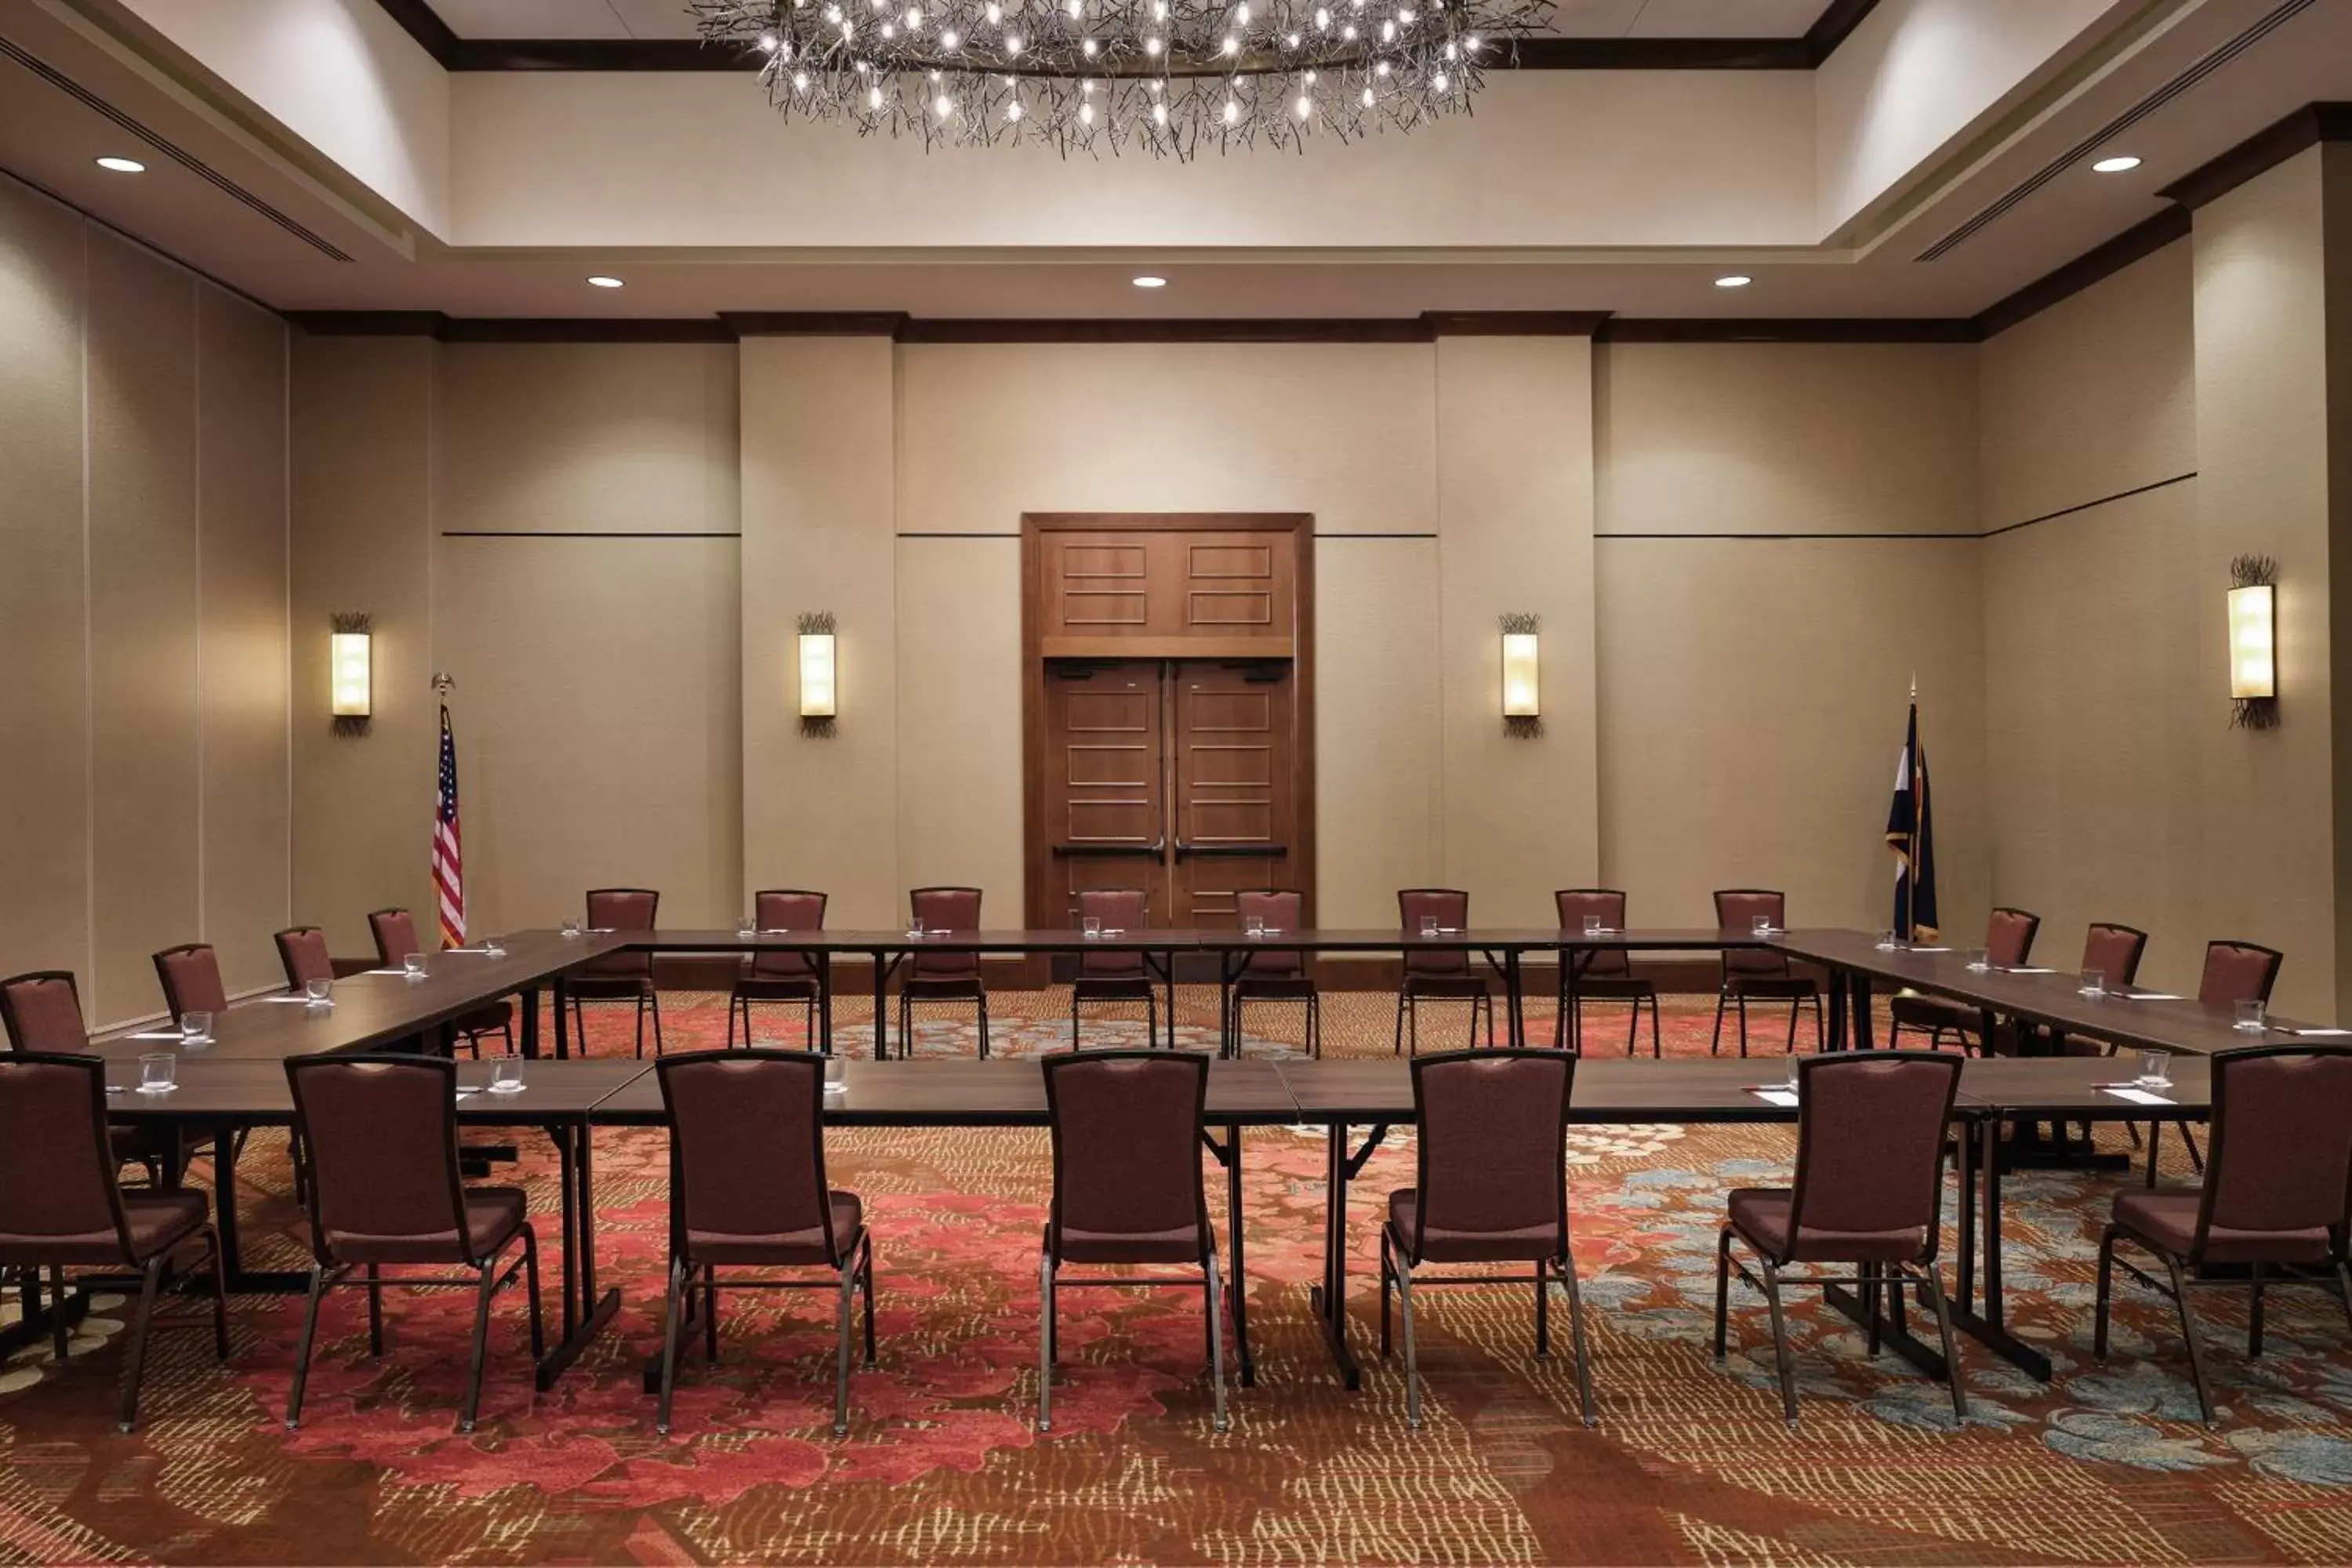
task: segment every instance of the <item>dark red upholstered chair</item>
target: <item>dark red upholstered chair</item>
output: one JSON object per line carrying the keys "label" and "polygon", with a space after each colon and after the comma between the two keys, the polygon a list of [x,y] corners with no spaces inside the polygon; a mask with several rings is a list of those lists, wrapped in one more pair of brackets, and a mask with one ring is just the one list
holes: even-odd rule
{"label": "dark red upholstered chair", "polygon": [[[1818,983],[1812,977],[1796,974],[1786,953],[1771,948],[1724,949],[1710,1054],[1719,1054],[1721,1029],[1727,1005],[1737,1008],[1740,1056],[1748,1056],[1748,1005],[1751,1000],[1789,1003],[1790,1009],[1786,1051],[1794,1053],[1799,1012],[1810,1005],[1814,1018],[1817,1053],[1823,1047],[1823,1018]],[[1773,889],[1723,889],[1713,894],[1718,927],[1726,932],[1749,933],[1756,917],[1765,916],[1775,930],[1786,930],[1785,894]]]}
{"label": "dark red upholstered chair", "polygon": [[[400,1287],[473,1287],[477,1296],[468,1387],[456,1430],[471,1432],[478,1414],[491,1300],[524,1274],[533,1360],[544,1356],[536,1241],[521,1188],[466,1188],[459,1173],[455,1063],[445,1058],[403,1054],[293,1057],[284,1062],[295,1109],[295,1132],[306,1152],[314,1264],[289,1402],[287,1426],[297,1427],[322,1295],[331,1287],[362,1283],[367,1289],[371,1354],[383,1354],[383,1269],[388,1266],[440,1266],[469,1269],[467,1276],[398,1277],[388,1282]],[[519,1238],[521,1258],[500,1268],[499,1259]]]}
{"label": "dark red upholstered chair", "polygon": [[[1635,1053],[1643,1006],[1647,1004],[1653,1023],[1653,1058],[1662,1055],[1662,1027],[1654,983],[1633,974],[1626,952],[1621,948],[1593,948],[1561,954],[1555,1026],[1555,1047],[1572,1040],[1580,1050],[1582,1006],[1591,1001],[1631,1003],[1627,1055]],[[1621,931],[1626,928],[1626,894],[1617,889],[1582,889],[1557,890],[1554,899],[1560,930],[1573,936],[1582,933],[1587,917],[1597,918],[1603,931]]]}
{"label": "dark red upholstered chair", "polygon": [[[1223,1287],[1201,1165],[1202,1125],[1210,1063],[1203,1056],[1151,1051],[1057,1054],[1043,1060],[1053,1155],[1053,1196],[1041,1259],[1042,1321],[1038,1429],[1050,1432],[1052,1384],[1056,1357],[1056,1292],[1066,1286],[1202,1287],[1204,1292],[1215,1430],[1227,1429],[1223,1367]],[[1080,1279],[1062,1275],[1065,1264],[1108,1266],[1181,1266],[1199,1269],[1198,1276],[1132,1275]]]}
{"label": "dark red upholstered chair", "polygon": [[312,925],[289,928],[274,933],[274,940],[291,991],[299,992],[312,980],[332,981],[335,977],[333,963],[323,931]]}
{"label": "dark red upholstered chair", "polygon": [[[918,1003],[973,1003],[976,1006],[980,1036],[978,1055],[986,1060],[990,1051],[988,999],[976,952],[918,949],[911,954],[898,996],[898,1037],[902,1053],[913,1055],[912,1010]],[[982,889],[967,887],[927,887],[910,890],[910,912],[929,931],[971,931],[980,929]]]}
{"label": "dark red upholstered chair", "polygon": [[[0,1025],[5,1026],[11,1050],[19,1054],[89,1055],[89,1040],[73,973],[68,971],[34,971],[0,981]],[[118,1125],[110,1129],[110,1142],[118,1164],[135,1163],[142,1167],[151,1186],[164,1186],[163,1163],[173,1138],[162,1129]],[[200,1137],[186,1142],[186,1152],[194,1152],[205,1140]]]}
{"label": "dark red upholstered chair", "polygon": [[[142,1284],[122,1376],[120,1428],[126,1434],[135,1427],[142,1371],[156,1299],[163,1284],[204,1270],[211,1276],[215,1354],[226,1362],[228,1351],[222,1254],[203,1191],[123,1193],[117,1184],[118,1158],[106,1121],[105,1063],[95,1056],[20,1052],[0,1058],[0,1270],[18,1270],[30,1279],[45,1267],[49,1273],[53,1309],[66,1301],[68,1269],[136,1270]],[[52,1310],[53,1357],[61,1371],[69,1365],[68,1317]],[[183,1268],[178,1260],[194,1244],[204,1249]]]}
{"label": "dark red upholstered chair", "polygon": [[2283,954],[2275,950],[2245,942],[2223,940],[2209,942],[2197,999],[2207,1005],[2227,1008],[2241,1001],[2268,1002],[2283,961]]}
{"label": "dark red upholstered chair", "polygon": [[1417,1014],[1419,1003],[1433,1000],[1467,1000],[1470,1004],[1470,1045],[1476,1046],[1480,1012],[1484,1009],[1487,1047],[1494,1047],[1495,1031],[1492,994],[1484,979],[1474,972],[1471,953],[1459,950],[1417,950],[1413,945],[1424,918],[1433,919],[1440,931],[1458,931],[1467,929],[1469,893],[1459,889],[1410,889],[1398,891],[1401,928],[1406,935],[1393,1041],[1393,1054],[1404,1054],[1408,1046],[1417,1057]]}
{"label": "dark red upholstered chair", "polygon": [[[2079,970],[2099,972],[2107,985],[2124,987],[2134,986],[2148,940],[2147,932],[2112,922],[2092,922],[2087,928]],[[2069,1035],[2063,1042],[2063,1054],[2079,1057],[2114,1057],[2118,1049],[2114,1043]],[[2086,1147],[2093,1138],[2089,1122],[2078,1124],[2078,1137]],[[2124,1124],[2135,1146],[2142,1141],[2137,1123]]]}
{"label": "dark red upholstered chair", "polygon": [[[614,952],[586,966],[565,984],[573,1012],[575,1042],[582,1054],[586,1055],[583,1003],[631,1005],[635,1013],[635,1055],[643,1058],[646,1019],[650,1008],[656,1056],[663,1054],[664,1041],[658,993],[654,982],[651,953],[645,951]],[[590,889],[585,897],[587,927],[591,931],[634,932],[655,930],[659,893],[649,889]]]}
{"label": "dark red upholstered chair", "polygon": [[[1956,1418],[1967,1418],[1966,1394],[1937,1265],[1945,1134],[1965,1059],[1938,1052],[1870,1051],[1815,1057],[1800,1062],[1799,1144],[1791,1188],[1733,1190],[1718,1240],[1715,1354],[1719,1362],[1727,1355],[1728,1278],[1733,1270],[1765,1294],[1769,1310],[1786,1423],[1798,1426],[1794,1377],[1780,1297],[1781,1284],[1859,1284],[1870,1309],[1870,1353],[1879,1351],[1882,1292],[1916,1284],[1937,1318]],[[1793,1265],[1853,1266],[1856,1274],[1790,1276],[1781,1272]],[[1735,1239],[1756,1254],[1760,1279],[1732,1254]]]}
{"label": "dark red upholstered chair", "polygon": [[[424,952],[411,914],[405,909],[387,908],[370,912],[368,917],[380,966],[390,969],[399,969],[407,954]],[[460,1016],[450,1027],[478,1058],[482,1039],[493,1032],[501,1036],[506,1055],[514,1051],[512,1003],[499,1000]]]}
{"label": "dark red upholstered chair", "polygon": [[[754,1003],[801,1004],[804,1009],[804,1044],[812,1049],[829,1053],[830,1042],[821,1038],[818,1025],[826,972],[812,953],[791,950],[761,950],[754,952],[749,972],[737,979],[730,995],[727,1045],[734,1046],[736,1021],[740,1013],[745,1047],[754,1044],[751,1009]],[[762,932],[821,931],[824,928],[828,896],[824,892],[801,889],[765,889],[755,894],[755,920]]]}
{"label": "dark red upholstered chair", "polygon": [[[1421,1427],[1420,1387],[1412,1302],[1416,1291],[1430,1285],[1532,1282],[1535,1287],[1535,1354],[1539,1361],[1549,1356],[1549,1293],[1555,1278],[1567,1294],[1582,1418],[1588,1427],[1597,1422],[1568,1221],[1565,1132],[1577,1054],[1563,1050],[1488,1049],[1416,1058],[1412,1067],[1418,1130],[1416,1184],[1392,1192],[1381,1233],[1381,1353],[1389,1354],[1391,1285],[1402,1309],[1410,1428]],[[1533,1275],[1423,1275],[1423,1264],[1531,1263]]]}
{"label": "dark red upholstered chair", "polygon": [[[1243,1007],[1249,1001],[1300,1002],[1306,1009],[1304,1040],[1309,1056],[1319,1059],[1321,1041],[1319,994],[1301,949],[1252,948],[1244,956],[1238,973],[1227,989],[1223,1033],[1227,1053],[1238,1055],[1243,1036]],[[1245,928],[1249,917],[1258,917],[1265,932],[1297,931],[1305,926],[1304,894],[1295,889],[1243,890],[1235,894],[1236,922]]]}
{"label": "dark red upholstered chair", "polygon": [[[1125,1003],[1141,999],[1147,1005],[1147,1046],[1160,1043],[1158,985],[1140,952],[1123,950],[1082,952],[1072,989],[1072,1049],[1080,1048],[1080,1008],[1085,1002]],[[1143,889],[1081,889],[1076,896],[1079,919],[1094,918],[1104,933],[1141,931],[1148,925],[1148,895]],[[1171,994],[1169,1046],[1173,1047],[1174,1017]]]}
{"label": "dark red upholstered chair", "polygon": [[[718,1361],[717,1289],[837,1289],[835,1436],[847,1435],[853,1296],[864,1290],[865,1365],[876,1363],[872,1238],[857,1194],[830,1187],[825,1173],[822,1109],[827,1059],[818,1054],[748,1048],[685,1054],[657,1063],[670,1140],[670,1257],[657,1430],[668,1434],[677,1357],[699,1275],[707,1359]],[[718,1278],[719,1268],[820,1268],[827,1273],[816,1279]]]}
{"label": "dark red upholstered chair", "polygon": [[[1929,1049],[1939,1049],[1944,1036],[1950,1033],[1965,1052],[1971,1037],[1980,1035],[1983,1026],[1981,1010],[1948,998],[1906,992],[1889,998],[1890,1046],[1898,1046],[1904,1029],[1927,1032]],[[1989,919],[1986,952],[1988,961],[1995,969],[2011,969],[2028,963],[2041,917],[2014,908],[1996,908]],[[1990,1048],[1986,1041],[1977,1040],[1979,1052]]]}
{"label": "dark red upholstered chair", "polygon": [[[2295,1045],[2262,1047],[2219,1053],[2211,1058],[2210,1150],[2204,1184],[2197,1191],[2120,1191],[2101,1239],[2094,1349],[2102,1361],[2107,1355],[2113,1269],[2118,1243],[2128,1242],[2156,1257],[2168,1274],[2168,1288],[2127,1262],[2122,1265],[2134,1278],[2174,1300],[2204,1420],[2210,1426],[2216,1415],[2189,1293],[2195,1288],[2221,1287],[2250,1289],[2248,1355],[2263,1353],[2264,1289],[2271,1285],[2310,1284],[2336,1292],[2352,1315],[2352,1268],[2347,1268],[2347,1185],[2352,1184],[2352,1047]],[[2205,1276],[2208,1264],[2231,1268],[2227,1277]]]}
{"label": "dark red upholstered chair", "polygon": [[177,1024],[188,1011],[205,1011],[217,1016],[226,1012],[228,1005],[214,947],[205,943],[189,943],[158,952],[152,959],[171,1017]]}

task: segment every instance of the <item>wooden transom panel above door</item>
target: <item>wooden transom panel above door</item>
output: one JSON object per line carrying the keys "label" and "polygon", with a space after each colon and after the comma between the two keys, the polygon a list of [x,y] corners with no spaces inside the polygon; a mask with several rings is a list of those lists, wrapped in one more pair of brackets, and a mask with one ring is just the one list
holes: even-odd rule
{"label": "wooden transom panel above door", "polygon": [[1037,535],[1038,654],[1049,658],[1214,657],[1238,658],[1290,658],[1296,653],[1297,539],[1288,531],[1052,530]]}

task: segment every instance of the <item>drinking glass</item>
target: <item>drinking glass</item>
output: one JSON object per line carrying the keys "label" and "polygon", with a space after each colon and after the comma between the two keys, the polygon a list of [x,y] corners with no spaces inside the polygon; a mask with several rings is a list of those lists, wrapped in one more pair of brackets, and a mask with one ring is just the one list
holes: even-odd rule
{"label": "drinking glass", "polygon": [[506,955],[506,951],[498,936],[494,934],[484,937],[481,951],[485,956],[501,957]]}
{"label": "drinking glass", "polygon": [[212,1037],[213,1016],[211,1012],[203,1010],[189,1010],[183,1013],[180,1023],[183,1045],[199,1045],[210,1043]]}
{"label": "drinking glass", "polygon": [[912,918],[908,932],[909,937],[919,938],[926,933],[926,926],[924,917],[917,913]]}
{"label": "drinking glass", "polygon": [[1967,968],[1973,973],[1985,973],[1990,969],[1989,949],[1969,949],[1966,960]]}
{"label": "drinking glass", "polygon": [[2138,1058],[2138,1071],[2136,1081],[2137,1087],[2147,1089],[2160,1089],[2171,1087],[2168,1068],[2168,1053],[2160,1050],[2147,1050],[2140,1053]]}
{"label": "drinking glass", "polygon": [[1885,952],[1894,951],[1897,945],[1895,934],[1891,929],[1883,929],[1877,932],[1874,944],[1877,951]]}
{"label": "drinking glass", "polygon": [[1434,915],[1424,915],[1420,918],[1419,926],[1420,935],[1425,939],[1435,938],[1439,933],[1439,921]]}
{"label": "drinking glass", "polygon": [[1583,919],[1583,932],[1588,938],[1602,934],[1605,929],[1599,915],[1588,914]]}
{"label": "drinking glass", "polygon": [[405,977],[412,982],[423,979],[426,975],[427,963],[425,955],[420,952],[405,954],[403,959],[403,971]]}
{"label": "drinking glass", "polygon": [[332,981],[329,979],[312,979],[305,983],[305,994],[309,1005],[315,1007],[328,1007],[332,1005]]}
{"label": "drinking glass", "polygon": [[1265,922],[1262,916],[1254,913],[1244,916],[1243,928],[1246,936],[1254,939],[1261,937],[1265,934]]}
{"label": "drinking glass", "polygon": [[176,1057],[170,1052],[142,1053],[139,1058],[141,1072],[139,1092],[160,1095],[176,1089],[175,1074]]}
{"label": "drinking glass", "polygon": [[1760,937],[1771,935],[1773,931],[1770,916],[1763,914],[1759,914],[1753,917],[1751,927],[1752,934]]}
{"label": "drinking glass", "polygon": [[2266,1004],[2260,1000],[2240,1000],[2234,1004],[2236,1029],[2251,1033],[2262,1033],[2265,1028]]}
{"label": "drinking glass", "polygon": [[1081,918],[1081,933],[1083,938],[1088,940],[1097,939],[1103,934],[1099,917],[1088,915]]}
{"label": "drinking glass", "polygon": [[739,920],[737,932],[738,938],[750,939],[758,935],[759,929],[755,916],[745,915]]}
{"label": "drinking glass", "polygon": [[562,923],[562,936],[567,939],[578,939],[582,933],[582,922],[578,918],[567,917]]}
{"label": "drinking glass", "polygon": [[520,1092],[524,1089],[523,1057],[509,1054],[492,1058],[492,1075],[488,1089],[493,1094],[510,1094]]}
{"label": "drinking glass", "polygon": [[1788,1070],[1785,1083],[1782,1087],[1790,1092],[1794,1093],[1801,1089],[1801,1079],[1800,1068],[1800,1058],[1791,1053],[1788,1058]]}
{"label": "drinking glass", "polygon": [[2086,997],[2098,998],[2105,994],[2105,975],[2104,970],[2089,968],[2082,971],[2079,994]]}

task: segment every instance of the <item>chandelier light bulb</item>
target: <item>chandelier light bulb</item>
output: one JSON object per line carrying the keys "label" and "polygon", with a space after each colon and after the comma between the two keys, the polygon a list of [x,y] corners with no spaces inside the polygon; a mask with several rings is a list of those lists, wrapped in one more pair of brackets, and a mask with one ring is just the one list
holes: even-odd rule
{"label": "chandelier light bulb", "polygon": [[1292,49],[1296,49],[1302,46],[1302,36],[1295,31],[1286,35],[1285,41],[1285,47]]}
{"label": "chandelier light bulb", "polygon": [[1165,126],[1169,118],[1167,106],[1164,101],[1153,103],[1153,118],[1156,123]]}
{"label": "chandelier light bulb", "polygon": [[1005,40],[1005,49],[1008,56],[1017,57],[1022,53],[1023,44],[1019,37],[1008,35]]}
{"label": "chandelier light bulb", "polygon": [[836,5],[827,6],[824,14],[826,22],[837,25],[843,18],[843,13],[840,7]]}
{"label": "chandelier light bulb", "polygon": [[1082,47],[1082,52],[1088,58],[1094,58],[1097,52],[1098,46],[1092,37],[1084,40]]}
{"label": "chandelier light bulb", "polygon": [[1375,75],[1381,78],[1386,78],[1390,72],[1390,62],[1384,59],[1378,62],[1375,67]]}
{"label": "chandelier light bulb", "polygon": [[1385,20],[1381,26],[1381,37],[1383,42],[1393,42],[1397,35],[1397,27],[1394,20]]}
{"label": "chandelier light bulb", "polygon": [[952,101],[945,93],[935,99],[934,107],[937,116],[943,121],[950,117],[952,111]]}
{"label": "chandelier light bulb", "polygon": [[1092,103],[1086,103],[1081,106],[1079,113],[1079,119],[1082,124],[1091,125],[1095,118],[1095,111]]}
{"label": "chandelier light bulb", "polygon": [[1448,78],[1445,72],[1441,71],[1434,74],[1432,83],[1433,89],[1441,93],[1446,92],[1448,86]]}
{"label": "chandelier light bulb", "polygon": [[1150,56],[1156,56],[1160,52],[1161,45],[1160,39],[1155,36],[1146,38],[1144,46],[1145,53]]}
{"label": "chandelier light bulb", "polygon": [[1297,119],[1304,121],[1310,117],[1312,110],[1312,101],[1306,94],[1300,94],[1294,102],[1294,111]]}
{"label": "chandelier light bulb", "polygon": [[759,39],[759,47],[764,52],[773,54],[778,50],[781,41],[774,33],[763,33]]}
{"label": "chandelier light bulb", "polygon": [[1330,24],[1330,12],[1326,8],[1318,8],[1315,14],[1315,24],[1318,30],[1328,30]]}
{"label": "chandelier light bulb", "polygon": [[1354,41],[1358,36],[1358,31],[1353,24],[1348,24],[1341,28],[1341,38],[1346,41]]}
{"label": "chandelier light bulb", "polygon": [[1237,6],[1235,14],[1237,25],[1244,27],[1247,26],[1251,19],[1251,8],[1246,3]]}
{"label": "chandelier light bulb", "polygon": [[992,0],[985,7],[984,14],[988,22],[992,26],[1000,24],[1002,20],[1002,7]]}
{"label": "chandelier light bulb", "polygon": [[803,73],[795,73],[793,79],[793,83],[795,92],[806,94],[810,84],[808,77]]}
{"label": "chandelier light bulb", "polygon": [[1222,118],[1228,126],[1237,122],[1240,117],[1240,108],[1237,102],[1230,99],[1225,101],[1222,112]]}
{"label": "chandelier light bulb", "polygon": [[1022,117],[1023,111],[1021,103],[1017,99],[1008,102],[1005,111],[1006,120],[1017,122]]}
{"label": "chandelier light bulb", "polygon": [[1376,96],[1373,89],[1369,86],[1362,89],[1360,97],[1362,105],[1367,108],[1374,107],[1376,100]]}
{"label": "chandelier light bulb", "polygon": [[1222,47],[1222,53],[1229,57],[1238,54],[1239,45],[1237,38],[1228,35],[1223,41]]}
{"label": "chandelier light bulb", "polygon": [[954,29],[948,29],[941,34],[940,42],[942,47],[951,51],[957,48],[960,43],[960,36]]}

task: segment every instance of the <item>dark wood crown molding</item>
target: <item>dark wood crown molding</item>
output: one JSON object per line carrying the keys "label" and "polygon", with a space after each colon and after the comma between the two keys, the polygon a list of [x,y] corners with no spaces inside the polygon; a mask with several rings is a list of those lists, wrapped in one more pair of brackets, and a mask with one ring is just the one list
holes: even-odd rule
{"label": "dark wood crown molding", "polygon": [[2352,141],[2352,103],[2322,101],[2305,105],[2161,189],[2159,195],[2191,211],[2214,200],[2315,144]]}
{"label": "dark wood crown molding", "polygon": [[[446,71],[666,72],[751,71],[761,63],[758,57],[690,39],[478,39],[459,37],[425,0],[377,0],[382,7]],[[1521,41],[1515,69],[1543,70],[1811,70],[1823,63],[1874,7],[1879,0],[1834,0],[1803,37],[1785,38],[1662,37],[1658,38],[1544,38]]]}
{"label": "dark wood crown molding", "polygon": [[1748,319],[1731,318],[1611,318],[1596,333],[1601,342],[1646,343],[1819,343],[1874,344],[1973,342],[1980,334],[1971,319],[1915,318]]}
{"label": "dark wood crown molding", "polygon": [[422,337],[443,342],[593,343],[733,342],[744,338],[826,336],[881,337],[906,343],[1136,343],[1431,342],[1447,336],[1592,336],[1607,319],[1602,312],[1430,312],[1415,318],[1339,319],[918,319],[902,312],[722,312],[715,318],[454,318],[434,311],[315,311],[292,313],[287,318],[311,336]]}
{"label": "dark wood crown molding", "polygon": [[738,334],[723,321],[707,318],[669,319],[653,318],[454,318],[435,311],[297,311],[287,316],[293,324],[312,336],[361,337],[417,337],[455,343],[732,343]]}

